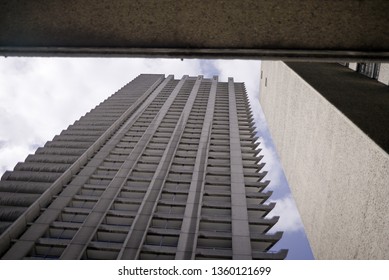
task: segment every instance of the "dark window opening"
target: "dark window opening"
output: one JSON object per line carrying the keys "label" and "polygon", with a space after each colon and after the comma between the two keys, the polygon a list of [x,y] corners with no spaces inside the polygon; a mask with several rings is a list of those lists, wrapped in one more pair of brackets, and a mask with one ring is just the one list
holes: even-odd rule
{"label": "dark window opening", "polygon": [[358,63],[357,66],[357,72],[362,74],[370,78],[377,79],[378,79],[379,71],[380,67],[380,63]]}

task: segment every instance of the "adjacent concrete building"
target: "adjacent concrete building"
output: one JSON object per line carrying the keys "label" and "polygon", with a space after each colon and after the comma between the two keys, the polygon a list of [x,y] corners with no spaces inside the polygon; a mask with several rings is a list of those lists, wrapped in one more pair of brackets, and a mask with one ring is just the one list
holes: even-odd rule
{"label": "adjacent concrete building", "polygon": [[[303,222],[315,259],[389,259],[389,135],[388,131],[389,117],[389,89],[386,76],[387,64],[375,65],[349,64],[355,71],[336,63],[262,62],[260,100],[272,136]],[[377,67],[383,71],[376,71]]]}
{"label": "adjacent concrete building", "polygon": [[386,85],[389,85],[389,63],[369,62],[362,63],[358,63],[354,62],[356,63],[342,63],[343,65],[364,75],[377,80],[382,83]]}
{"label": "adjacent concrete building", "polygon": [[257,146],[251,112],[243,83],[234,83],[231,78],[226,82],[218,82],[217,77],[211,79],[185,76],[180,80],[160,75],[140,75],[64,131],[16,166],[14,171],[5,173],[0,182],[0,256],[4,259],[284,259],[287,251],[272,252],[268,251],[281,237],[283,233],[267,234],[268,230],[277,222],[278,217],[266,218],[275,204],[264,204],[272,193],[263,191],[269,182],[263,180],[265,174]]}

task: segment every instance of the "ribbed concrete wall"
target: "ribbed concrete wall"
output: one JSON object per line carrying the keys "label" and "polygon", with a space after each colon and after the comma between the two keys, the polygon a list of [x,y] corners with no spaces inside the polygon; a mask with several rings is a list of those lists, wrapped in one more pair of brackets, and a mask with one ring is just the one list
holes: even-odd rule
{"label": "ribbed concrete wall", "polygon": [[[44,147],[38,148],[34,155],[29,155],[24,162],[17,164],[13,171],[7,171],[2,177],[0,183],[0,234],[3,232],[24,213],[25,213],[34,201],[33,197],[38,198],[51,187],[54,182],[65,175],[66,171],[73,170],[67,177],[71,176],[71,173],[78,172],[81,164],[85,164],[85,160],[93,153],[118,129],[120,122],[116,123],[120,116],[131,114],[131,110],[127,111],[132,104],[142,101],[141,97],[147,89],[158,83],[158,79],[162,79],[164,75],[140,75],[130,83],[126,85],[115,94],[110,97],[101,105],[90,111],[78,121],[71,125],[59,135],[54,137],[53,141],[48,141]],[[130,96],[127,95],[131,92]]]}
{"label": "ribbed concrete wall", "polygon": [[[387,236],[389,229],[389,155],[373,141],[341,112],[283,62],[263,62],[260,99],[269,127],[299,211],[301,215],[315,258],[320,259],[389,259],[389,240]],[[349,106],[353,106],[353,101],[349,99]],[[332,83],[330,77],[324,82]],[[337,94],[342,95],[342,91],[338,89]]]}

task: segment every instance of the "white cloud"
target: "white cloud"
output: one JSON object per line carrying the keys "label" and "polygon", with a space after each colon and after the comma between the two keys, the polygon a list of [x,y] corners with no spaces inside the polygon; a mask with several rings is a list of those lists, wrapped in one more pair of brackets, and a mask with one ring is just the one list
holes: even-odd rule
{"label": "white cloud", "polygon": [[263,155],[264,157],[263,161],[266,162],[265,169],[269,171],[265,179],[271,181],[269,188],[272,189],[277,189],[278,186],[283,183],[282,181],[284,174],[281,166],[279,161],[277,153],[271,139],[270,133],[261,107],[260,106],[259,101],[257,101],[256,115],[255,120],[256,125],[258,129],[259,142],[260,142],[259,148],[262,149],[260,155]]}
{"label": "white cloud", "polygon": [[276,190],[282,183],[283,171],[281,167],[275,150],[273,146],[271,146],[262,136],[258,139],[261,143],[262,144],[258,147],[262,149],[259,155],[263,155],[263,160],[266,164],[264,168],[268,172],[265,178],[263,179],[268,180],[270,180],[269,189],[272,190]]}
{"label": "white cloud", "polygon": [[296,207],[294,200],[289,195],[277,200],[275,200],[276,204],[275,208],[270,212],[269,216],[280,216],[279,220],[276,224],[271,230],[270,232],[283,231],[291,232],[298,231],[304,231],[303,225],[301,221],[300,216]]}
{"label": "white cloud", "polygon": [[6,143],[1,149],[0,147],[0,156],[1,160],[0,167],[0,176],[7,170],[9,170],[9,166],[13,166],[18,162],[14,160],[17,159],[23,159],[29,154],[34,152],[36,150],[27,145],[10,143]]}

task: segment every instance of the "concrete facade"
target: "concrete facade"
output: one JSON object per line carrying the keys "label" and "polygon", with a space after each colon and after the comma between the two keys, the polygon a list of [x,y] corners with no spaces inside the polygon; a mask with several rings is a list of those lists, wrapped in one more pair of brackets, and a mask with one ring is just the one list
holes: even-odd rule
{"label": "concrete facade", "polygon": [[357,69],[357,63],[355,62],[351,63],[349,63],[348,67],[353,70],[356,71]]}
{"label": "concrete facade", "polygon": [[[370,74],[371,78],[373,78],[384,84],[388,86],[389,84],[389,63],[381,63],[378,62],[374,63],[369,63],[371,64],[375,64],[376,69],[378,69],[372,74],[371,72]],[[354,63],[348,63],[345,65],[349,66],[347,67],[355,71],[358,71],[358,67],[360,63],[352,62]],[[377,74],[378,75],[375,75],[373,74]]]}
{"label": "concrete facade", "polygon": [[268,251],[281,237],[283,233],[267,234],[268,230],[278,221],[278,217],[268,218],[264,217],[274,208],[274,203],[264,204],[272,193],[263,191],[269,182],[262,180],[266,173],[261,170],[264,164],[260,164],[252,117],[243,83],[234,83],[231,78],[226,82],[218,82],[217,77],[209,78],[185,76],[180,80],[160,75],[140,75],[36,152],[3,176],[0,182],[0,256],[4,259],[282,259],[286,257],[287,250],[275,252]]}
{"label": "concrete facade", "polygon": [[67,56],[133,56],[220,58],[248,58],[304,60],[318,60],[329,59],[333,61],[346,60],[389,60],[389,47],[388,18],[389,2],[385,0],[358,1],[352,0],[332,1],[310,0],[297,1],[289,0],[242,0],[236,1],[216,0],[212,1],[172,0],[116,0],[84,1],[40,0],[3,0],[0,4],[0,55]]}
{"label": "concrete facade", "polygon": [[[389,241],[387,237],[389,230],[389,156],[385,139],[379,146],[365,131],[363,125],[353,121],[352,109],[347,112],[350,118],[341,111],[348,111],[328,93],[328,88],[322,92],[318,91],[319,85],[307,82],[312,79],[301,70],[301,65],[288,64],[283,62],[262,62],[262,74],[260,100],[275,144],[309,239],[315,258],[320,259],[389,259]],[[322,65],[309,67],[305,70],[312,73],[315,67],[325,71],[332,67],[346,72],[333,75],[340,79],[345,75],[360,75],[359,86],[365,83],[374,83],[382,90],[382,85],[372,80],[339,65]],[[329,71],[328,76],[311,74],[330,86],[335,96],[342,96],[347,90],[337,87],[338,83]],[[346,96],[344,103],[349,107],[358,106],[352,99],[352,95]],[[380,102],[383,112],[389,108],[386,99]],[[370,92],[371,96],[366,98],[367,103],[375,101],[374,92]],[[387,134],[385,116],[380,128]],[[346,82],[355,83],[353,76]],[[381,115],[378,110],[370,113]],[[364,110],[371,108],[366,104]]]}
{"label": "concrete facade", "polygon": [[389,84],[389,63],[381,63],[378,77],[378,81],[388,86]]}

